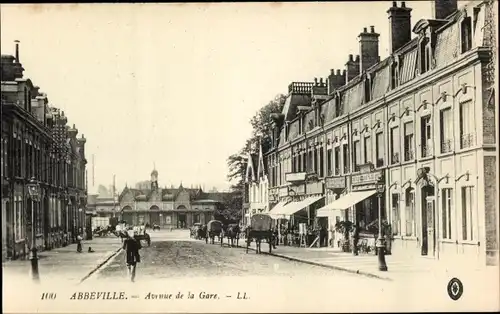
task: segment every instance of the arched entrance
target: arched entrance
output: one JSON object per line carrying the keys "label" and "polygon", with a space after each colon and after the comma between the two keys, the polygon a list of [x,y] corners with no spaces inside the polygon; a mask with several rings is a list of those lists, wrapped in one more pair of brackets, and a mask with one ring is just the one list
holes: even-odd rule
{"label": "arched entrance", "polygon": [[155,224],[160,225],[160,210],[158,206],[154,205],[150,207],[150,214],[149,212],[150,217],[149,221],[150,225],[154,225]]}
{"label": "arched entrance", "polygon": [[435,190],[433,185],[428,182],[421,186],[421,211],[422,233],[422,241],[421,254],[424,255],[434,256],[436,251],[435,212]]}
{"label": "arched entrance", "polygon": [[133,217],[132,208],[129,206],[124,206],[126,207],[122,208],[122,216],[121,220],[125,221],[127,225],[133,225]]}
{"label": "arched entrance", "polygon": [[187,226],[187,216],[186,212],[181,212],[187,210],[187,208],[183,205],[179,205],[177,208],[178,211],[182,211],[180,212],[178,212],[177,227],[178,228],[186,228]]}

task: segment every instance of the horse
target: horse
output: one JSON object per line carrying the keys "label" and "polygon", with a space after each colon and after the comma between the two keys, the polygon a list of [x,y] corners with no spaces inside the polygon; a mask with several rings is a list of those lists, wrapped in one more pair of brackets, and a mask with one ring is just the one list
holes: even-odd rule
{"label": "horse", "polygon": [[234,242],[236,239],[236,247],[240,246],[239,245],[239,238],[241,231],[239,224],[229,224],[223,232],[223,236],[221,242],[222,243],[223,242],[223,238],[226,237],[228,238],[228,245],[230,242],[230,247],[234,247]]}
{"label": "horse", "polygon": [[207,226],[205,225],[200,226],[197,230],[196,237],[197,240],[205,238],[205,236],[207,232]]}

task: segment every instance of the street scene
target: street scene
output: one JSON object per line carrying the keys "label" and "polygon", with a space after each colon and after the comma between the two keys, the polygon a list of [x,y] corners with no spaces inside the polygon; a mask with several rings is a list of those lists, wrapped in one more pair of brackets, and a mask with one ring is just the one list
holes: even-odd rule
{"label": "street scene", "polygon": [[226,3],[183,6],[165,4],[67,5],[1,5],[1,95],[2,271],[4,300],[10,300],[6,312],[165,312],[177,312],[319,312],[500,310],[499,240],[498,77],[498,2],[491,0],[436,0],[418,1],[261,4]]}

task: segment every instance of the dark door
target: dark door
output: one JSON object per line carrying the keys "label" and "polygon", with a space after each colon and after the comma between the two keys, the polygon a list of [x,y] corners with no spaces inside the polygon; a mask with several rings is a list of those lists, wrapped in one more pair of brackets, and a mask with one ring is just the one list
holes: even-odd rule
{"label": "dark door", "polygon": [[426,186],[421,189],[421,197],[422,195],[421,204],[421,211],[422,233],[422,238],[421,255],[427,255],[434,256],[435,250],[435,224],[434,219],[435,215],[434,204],[434,188],[430,186]]}
{"label": "dark door", "polygon": [[177,228],[186,228],[186,214],[184,213],[179,213],[178,217]]}

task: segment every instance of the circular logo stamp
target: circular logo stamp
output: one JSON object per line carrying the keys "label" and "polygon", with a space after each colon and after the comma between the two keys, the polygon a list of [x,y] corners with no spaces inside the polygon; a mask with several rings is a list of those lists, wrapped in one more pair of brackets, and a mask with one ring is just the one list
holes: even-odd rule
{"label": "circular logo stamp", "polygon": [[449,282],[447,286],[447,291],[450,298],[455,301],[459,299],[462,295],[464,290],[462,282],[457,278],[452,278]]}

